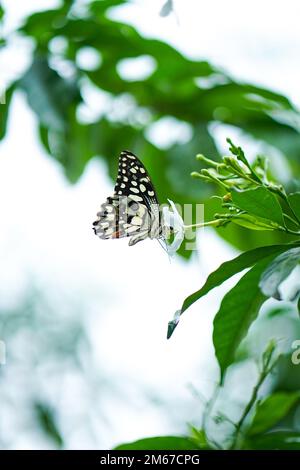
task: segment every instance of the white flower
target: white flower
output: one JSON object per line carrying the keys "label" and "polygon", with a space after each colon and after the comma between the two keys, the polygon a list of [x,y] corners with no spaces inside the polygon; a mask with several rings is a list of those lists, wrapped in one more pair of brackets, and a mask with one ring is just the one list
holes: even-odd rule
{"label": "white flower", "polygon": [[181,245],[184,238],[185,231],[184,224],[183,220],[178,211],[173,201],[167,199],[172,209],[172,212],[169,207],[163,207],[163,231],[167,240],[172,232],[174,236],[173,241],[169,244],[167,244],[167,250],[169,255],[172,256],[174,255]]}

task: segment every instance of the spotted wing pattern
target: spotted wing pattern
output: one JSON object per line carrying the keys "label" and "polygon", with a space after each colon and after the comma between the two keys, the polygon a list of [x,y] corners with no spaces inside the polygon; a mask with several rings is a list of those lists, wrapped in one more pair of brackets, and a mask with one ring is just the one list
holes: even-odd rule
{"label": "spotted wing pattern", "polygon": [[154,188],[144,166],[134,154],[128,151],[122,151],[120,155],[117,179],[114,190],[114,195],[108,198],[102,205],[99,213],[97,214],[98,218],[93,224],[93,228],[96,235],[103,239],[130,237],[129,245],[133,245],[138,242],[146,238],[160,238],[161,234],[159,204]]}

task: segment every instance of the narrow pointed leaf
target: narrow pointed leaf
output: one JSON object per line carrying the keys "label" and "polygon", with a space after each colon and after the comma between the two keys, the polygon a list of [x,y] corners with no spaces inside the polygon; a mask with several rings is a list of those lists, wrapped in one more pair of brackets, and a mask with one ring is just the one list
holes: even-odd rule
{"label": "narrow pointed leaf", "polygon": [[281,245],[273,245],[256,248],[243,253],[231,260],[227,261],[222,264],[213,272],[209,275],[203,286],[185,299],[180,310],[177,311],[173,319],[168,323],[168,338],[170,338],[179,322],[180,315],[190,307],[195,302],[209,293],[213,289],[219,286],[234,275],[252,266],[257,262],[273,254],[281,253],[287,250],[293,246],[299,246],[296,244],[283,244]]}
{"label": "narrow pointed leaf", "polygon": [[224,296],[219,310],[214,320],[213,340],[216,354],[221,370],[221,382],[223,382],[226,370],[234,360],[236,351],[242,340],[246,335],[250,326],[257,316],[262,305],[267,298],[261,291],[259,287],[259,281],[262,273],[271,261],[270,256],[258,263],[240,279],[238,283]]}
{"label": "narrow pointed leaf", "polygon": [[252,436],[264,432],[268,430],[286,416],[293,406],[299,401],[300,397],[300,392],[277,392],[272,395],[268,397],[258,404],[253,420],[250,427],[247,432],[247,435]]}

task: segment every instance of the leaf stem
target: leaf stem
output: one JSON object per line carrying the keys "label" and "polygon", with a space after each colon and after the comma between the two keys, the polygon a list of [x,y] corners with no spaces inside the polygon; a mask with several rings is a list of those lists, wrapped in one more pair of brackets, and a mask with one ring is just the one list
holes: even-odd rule
{"label": "leaf stem", "polygon": [[253,389],[252,394],[249,401],[246,406],[242,415],[236,426],[235,436],[232,444],[230,448],[232,450],[236,448],[238,443],[239,437],[242,432],[242,429],[245,421],[257,400],[259,390],[268,375],[273,369],[278,361],[279,357],[278,356],[270,366],[270,363],[272,358],[272,354],[270,354],[262,370],[257,383]]}
{"label": "leaf stem", "polygon": [[216,219],[216,220],[209,221],[207,222],[203,222],[196,224],[188,225],[184,225],[184,230],[195,228],[202,228],[208,226],[216,226],[220,225],[220,219]]}

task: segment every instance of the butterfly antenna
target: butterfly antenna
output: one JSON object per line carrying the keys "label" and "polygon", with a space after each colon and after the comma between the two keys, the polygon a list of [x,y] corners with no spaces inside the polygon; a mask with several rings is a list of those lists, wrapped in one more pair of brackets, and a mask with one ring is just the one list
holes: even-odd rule
{"label": "butterfly antenna", "polygon": [[168,255],[169,261],[171,264],[171,259],[167,246],[167,244],[164,238],[163,241],[161,239],[157,238],[157,242],[158,241],[160,245],[163,249]]}
{"label": "butterfly antenna", "polygon": [[162,239],[157,238],[156,239],[159,243],[161,247],[162,247],[165,252],[167,252],[166,246],[165,246],[161,240]]}

